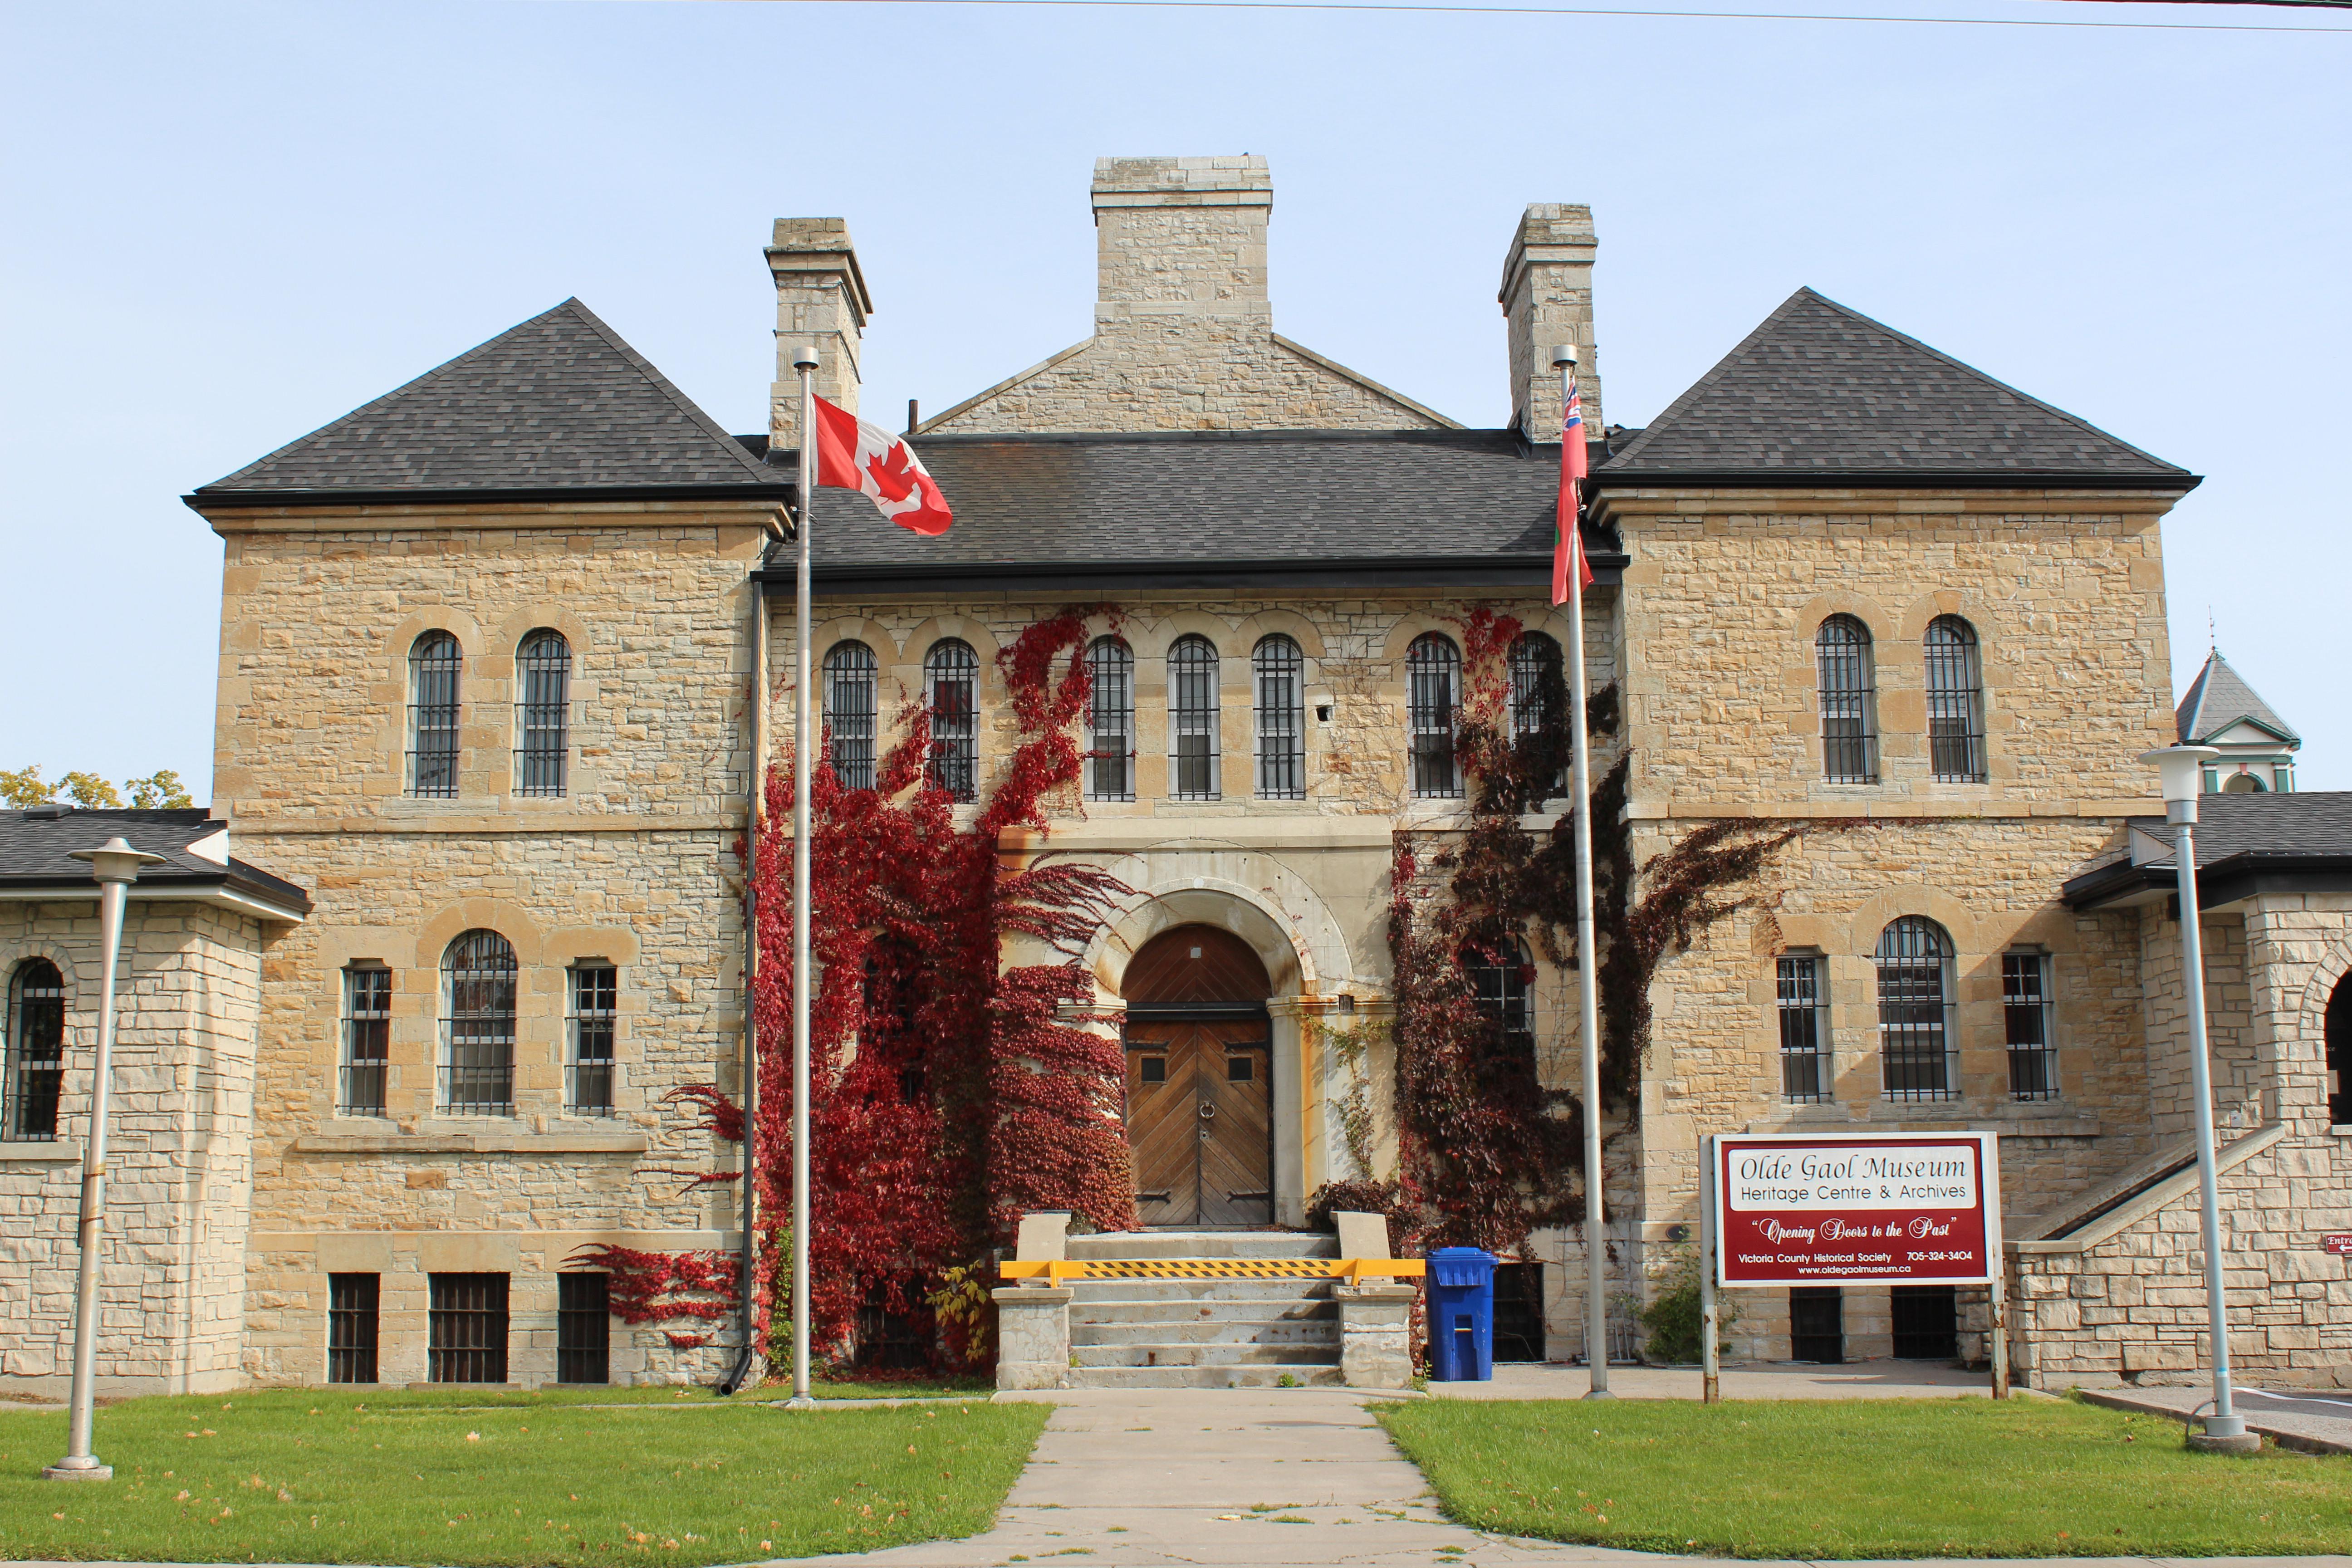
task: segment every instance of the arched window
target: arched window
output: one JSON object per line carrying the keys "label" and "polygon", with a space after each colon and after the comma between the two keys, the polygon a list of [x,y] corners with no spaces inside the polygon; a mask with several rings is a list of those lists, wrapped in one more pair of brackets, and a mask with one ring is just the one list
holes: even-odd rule
{"label": "arched window", "polygon": [[541,627],[530,633],[520,645],[516,661],[520,701],[520,794],[527,796],[561,797],[566,793],[569,733],[569,680],[572,661],[569,643],[559,631]]}
{"label": "arched window", "polygon": [[1877,782],[1876,721],[1871,636],[1860,621],[1850,616],[1835,615],[1822,623],[1816,640],[1825,782],[1843,784],[1867,784]]}
{"label": "arched window", "polygon": [[450,1115],[511,1115],[518,963],[510,943],[497,931],[478,929],[463,933],[449,944],[443,958],[444,1039],[440,1109]]}
{"label": "arched window", "polygon": [[1986,778],[1980,663],[1977,633],[1966,619],[1946,615],[1932,621],[1925,633],[1927,712],[1932,773],[1936,782],[1980,783]]}
{"label": "arched window", "polygon": [[1297,644],[1288,637],[1277,634],[1261,638],[1253,652],[1254,725],[1257,796],[1269,799],[1303,799],[1305,795],[1304,762],[1304,660]]}
{"label": "arched window", "polygon": [[1526,632],[1512,643],[1507,702],[1510,736],[1524,758],[1543,763],[1542,752],[1558,752],[1558,761],[1547,770],[1539,770],[1529,805],[1566,793],[1566,773],[1572,744],[1559,721],[1566,700],[1563,652],[1558,641],[1543,632]]}
{"label": "arched window", "polygon": [[8,1139],[46,1142],[56,1138],[63,1060],[65,994],[61,975],[53,962],[35,957],[19,964],[12,980],[6,1018],[5,1082],[0,1084],[6,1103],[0,1125]]}
{"label": "arched window", "polygon": [[2325,1016],[2325,1085],[2328,1097],[2330,1122],[2337,1126],[2352,1125],[2352,974],[2346,975],[2334,989]]}
{"label": "arched window", "polygon": [[1181,800],[1214,800],[1221,795],[1221,747],[1219,699],[1220,660],[1216,649],[1204,637],[1191,634],[1178,639],[1168,653],[1171,796]]}
{"label": "arched window", "polygon": [[1958,1038],[1953,1018],[1953,948],[1948,934],[1936,921],[1922,917],[1905,916],[1885,927],[1875,952],[1883,1082],[1889,1100],[1921,1100],[1958,1098]]}
{"label": "arched window", "polygon": [[1089,711],[1087,799],[1117,802],[1134,800],[1135,709],[1132,652],[1120,638],[1107,636],[1095,640],[1087,653],[1091,689]]}
{"label": "arched window", "polygon": [[409,794],[416,797],[454,798],[457,794],[461,650],[454,635],[438,630],[422,633],[413,644],[410,658]]}
{"label": "arched window", "polygon": [[1474,952],[1465,954],[1479,1014],[1499,1029],[1501,1045],[1510,1053],[1532,1055],[1535,1031],[1534,986],[1536,973],[1533,957],[1522,940],[1508,938],[1507,949],[1497,955]]}
{"label": "arched window", "polygon": [[830,735],[830,762],[839,784],[849,789],[870,789],[875,786],[877,664],[873,651],[861,641],[846,640],[834,645],[824,660],[824,720]]}
{"label": "arched window", "polygon": [[2242,772],[2228,776],[2221,784],[2220,793],[2265,793],[2267,788],[2261,780],[2250,772]]}
{"label": "arched window", "polygon": [[1460,657],[1455,643],[1442,634],[1427,632],[1412,643],[1407,655],[1409,752],[1412,794],[1418,797],[1458,797],[1463,793],[1455,754],[1455,723],[1460,694]]}
{"label": "arched window", "polygon": [[969,803],[976,799],[979,665],[973,649],[961,639],[946,638],[933,644],[925,659],[926,701],[932,735],[928,772],[931,783],[948,792],[954,801]]}

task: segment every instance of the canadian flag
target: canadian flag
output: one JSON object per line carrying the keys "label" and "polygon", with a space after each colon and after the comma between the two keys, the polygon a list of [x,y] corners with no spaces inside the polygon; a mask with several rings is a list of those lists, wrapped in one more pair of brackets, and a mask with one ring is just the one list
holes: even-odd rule
{"label": "canadian flag", "polygon": [[934,536],[946,532],[953,516],[938,486],[908,443],[817,395],[814,402],[818,466],[818,485],[856,490],[869,497],[886,518],[920,535]]}
{"label": "canadian flag", "polygon": [[1557,533],[1552,585],[1552,601],[1555,605],[1566,603],[1570,594],[1570,580],[1574,575],[1579,590],[1593,585],[1595,577],[1583,550],[1579,523],[1580,510],[1580,482],[1589,473],[1589,459],[1578,385],[1571,379],[1568,385],[1562,428],[1562,458],[1557,509]]}

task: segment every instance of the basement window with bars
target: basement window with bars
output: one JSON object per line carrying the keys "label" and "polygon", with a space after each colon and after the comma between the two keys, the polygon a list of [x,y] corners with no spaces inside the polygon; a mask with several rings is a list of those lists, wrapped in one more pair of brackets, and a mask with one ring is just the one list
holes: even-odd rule
{"label": "basement window with bars", "polygon": [[1441,634],[1428,633],[1415,639],[1407,654],[1408,716],[1412,795],[1423,798],[1458,798],[1464,794],[1455,752],[1457,711],[1460,699],[1460,652],[1453,641]]}
{"label": "basement window with bars", "polygon": [[1776,963],[1777,1006],[1784,1100],[1793,1103],[1819,1103],[1832,1099],[1832,1078],[1826,996],[1825,959],[1819,953],[1796,953],[1780,957]]}
{"label": "basement window with bars", "polygon": [[509,1276],[503,1273],[434,1273],[429,1276],[428,1380],[436,1384],[504,1384],[507,1380]]}
{"label": "basement window with bars", "polygon": [[441,1111],[451,1115],[511,1115],[518,964],[511,945],[497,931],[475,929],[452,941],[444,956],[444,1044],[439,1100]]}
{"label": "basement window with bars", "polygon": [[461,649],[452,634],[436,630],[424,633],[413,643],[410,657],[409,795],[423,798],[455,798],[458,793],[458,777]]}
{"label": "basement window with bars", "polygon": [[1978,635],[1970,624],[1959,616],[1944,616],[1930,622],[1924,637],[1928,737],[1933,780],[1944,783],[1981,783],[1986,779],[1982,689]]}
{"label": "basement window with bars", "polygon": [[1266,799],[1305,799],[1304,740],[1304,658],[1296,641],[1278,633],[1263,637],[1253,651],[1252,663],[1257,797]]}
{"label": "basement window with bars", "polygon": [[553,798],[566,795],[569,739],[569,679],[572,661],[568,642],[561,633],[546,627],[531,631],[522,641],[517,654],[517,674],[520,691],[519,795],[529,797]]}
{"label": "basement window with bars", "polygon": [[946,638],[933,645],[925,659],[926,700],[931,732],[929,769],[930,782],[961,804],[976,800],[977,777],[979,664],[973,649],[961,639]]}
{"label": "basement window with bars", "polygon": [[385,1114],[393,978],[390,969],[373,963],[353,963],[343,970],[344,994],[343,1045],[338,1111],[344,1116],[381,1117]]}
{"label": "basement window with bars", "polygon": [[877,661],[871,648],[860,641],[848,640],[835,645],[826,654],[824,665],[824,721],[828,733],[831,765],[843,788],[860,790],[874,788],[877,760]]}
{"label": "basement window with bars", "polygon": [[1823,620],[1816,636],[1816,647],[1825,782],[1835,784],[1872,784],[1877,782],[1878,769],[1874,681],[1871,634],[1856,617],[1838,614]]}
{"label": "basement window with bars", "polygon": [[1958,1098],[1957,1036],[1953,1016],[1953,946],[1942,926],[1924,917],[1906,916],[1885,927],[1875,953],[1883,1079],[1886,1099],[1898,1101],[1937,1100]]}
{"label": "basement window with bars", "polygon": [[1087,799],[1102,802],[1127,802],[1135,799],[1135,701],[1133,653],[1122,640],[1113,636],[1097,638],[1087,652],[1091,688],[1088,714],[1088,749],[1087,756]]}
{"label": "basement window with bars", "polygon": [[1221,795],[1220,657],[1207,638],[1190,634],[1176,640],[1168,656],[1171,797],[1179,800],[1215,800]]}
{"label": "basement window with bars", "polygon": [[614,1048],[617,1012],[617,969],[609,963],[583,962],[569,970],[569,1059],[566,1071],[565,1105],[568,1112],[589,1116],[609,1116],[614,1111]]}
{"label": "basement window with bars", "polygon": [[5,1083],[0,1083],[0,1098],[5,1098],[5,1118],[0,1126],[10,1140],[42,1142],[56,1140],[63,1071],[65,997],[63,979],[54,962],[35,957],[19,964],[12,980],[6,1019]]}
{"label": "basement window with bars", "polygon": [[2002,953],[2001,967],[2010,1092],[2017,1101],[2057,1099],[2060,1089],[2054,1026],[2054,1007],[2049,955],[2036,951],[2018,951]]}
{"label": "basement window with bars", "polygon": [[373,1384],[378,1381],[378,1352],[380,1310],[380,1276],[375,1273],[330,1273],[327,1381],[331,1384]]}
{"label": "basement window with bars", "polygon": [[610,1336],[609,1275],[600,1272],[572,1272],[558,1274],[557,1355],[558,1383],[602,1384],[610,1383]]}

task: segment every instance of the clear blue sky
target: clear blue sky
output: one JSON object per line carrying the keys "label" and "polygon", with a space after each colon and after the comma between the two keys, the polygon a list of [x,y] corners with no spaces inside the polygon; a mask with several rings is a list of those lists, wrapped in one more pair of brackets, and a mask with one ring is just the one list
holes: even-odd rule
{"label": "clear blue sky", "polygon": [[[1096,155],[1260,152],[1277,182],[1271,258],[1277,324],[1286,334],[1471,424],[1508,414],[1496,289],[1507,237],[1529,200],[1589,201],[1600,226],[1599,339],[1612,422],[1647,420],[1800,284],[1853,305],[2208,477],[2166,525],[2176,690],[2203,658],[2209,606],[2225,652],[2305,736],[2304,788],[2352,788],[2345,366],[2352,361],[2352,36],[1615,18],[1055,9],[890,4],[39,5],[0,10],[0,340],[1,763],[131,774],[173,766],[208,793],[220,542],[175,499],[575,292],[731,429],[761,427],[773,307],[760,249],[774,216],[845,215],[878,303],[868,334],[869,406],[893,422],[911,395],[934,411],[1087,335],[1093,284],[1086,185]],[[2339,26],[2341,13],[2196,5],[1866,0],[1880,14]]]}

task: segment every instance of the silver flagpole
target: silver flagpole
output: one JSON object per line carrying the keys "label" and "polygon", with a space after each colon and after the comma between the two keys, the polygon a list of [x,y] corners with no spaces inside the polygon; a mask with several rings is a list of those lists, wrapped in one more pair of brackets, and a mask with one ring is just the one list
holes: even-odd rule
{"label": "silver flagpole", "polygon": [[810,1380],[810,1166],[811,799],[814,768],[811,714],[811,541],[817,472],[813,378],[819,359],[814,346],[795,348],[793,360],[800,380],[799,508],[795,589],[795,716],[793,818],[793,1407],[813,1407]]}
{"label": "silver flagpole", "polygon": [[[1609,1398],[1605,1236],[1603,1230],[1602,1173],[1596,945],[1592,872],[1592,833],[1581,572],[1572,570],[1568,586],[1570,634],[1568,654],[1570,707],[1575,737],[1571,778],[1572,809],[1576,837],[1574,864],[1578,942],[1586,1203],[1588,1398]],[[1577,349],[1565,343],[1552,349],[1551,358],[1561,377],[1563,410],[1575,389]],[[1581,537],[1572,536],[1580,568],[1582,555]]]}

